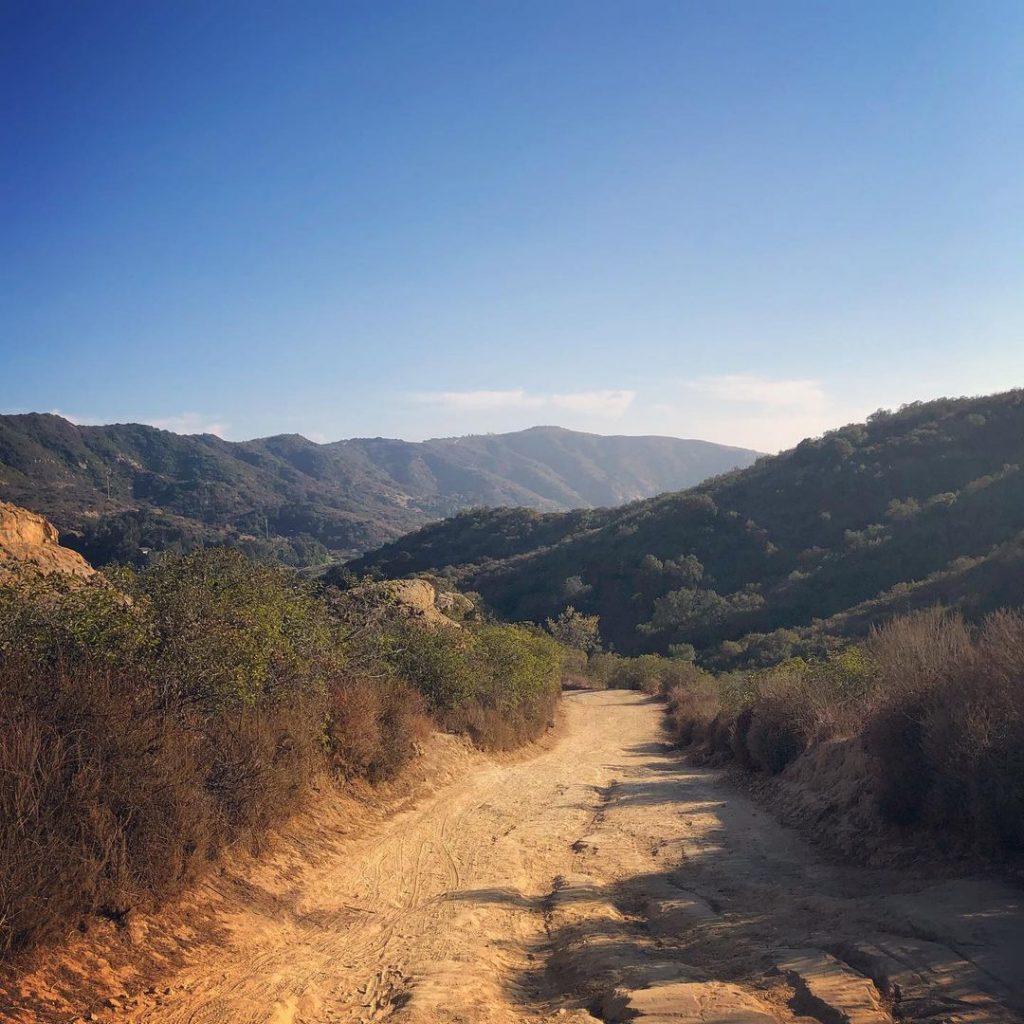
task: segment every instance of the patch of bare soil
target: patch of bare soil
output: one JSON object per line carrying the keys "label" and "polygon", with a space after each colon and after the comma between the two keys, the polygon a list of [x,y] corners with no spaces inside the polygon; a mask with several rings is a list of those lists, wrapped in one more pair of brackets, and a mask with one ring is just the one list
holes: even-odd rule
{"label": "patch of bare soil", "polygon": [[[170,913],[137,925],[134,947],[123,936],[87,936],[9,991],[6,1021],[66,1021],[80,1018],[161,1024],[326,1024],[393,1020],[395,1024],[630,1021],[765,1024],[772,1022],[1020,1021],[1024,1010],[1024,910],[1018,890],[986,880],[928,880],[909,873],[836,866],[734,788],[719,770],[686,766],[660,742],[660,705],[638,694],[582,691],[565,697],[566,725],[561,737],[529,758],[488,758],[449,738],[439,738],[420,765],[414,800],[395,792],[387,815],[369,805],[322,806],[296,823],[263,860],[234,866]],[[105,1005],[91,971],[116,988]]]}

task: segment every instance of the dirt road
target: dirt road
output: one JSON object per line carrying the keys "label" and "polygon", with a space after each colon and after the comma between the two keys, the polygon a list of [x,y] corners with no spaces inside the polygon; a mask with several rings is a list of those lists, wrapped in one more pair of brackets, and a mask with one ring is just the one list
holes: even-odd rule
{"label": "dirt road", "polygon": [[175,1024],[331,1024],[335,1022],[483,1022],[627,1020],[751,1024],[798,1020],[876,1024],[893,1019],[957,1021],[1021,1021],[1024,914],[1018,892],[991,881],[928,883],[902,876],[832,865],[712,771],[688,768],[660,741],[660,706],[637,694],[609,692],[568,695],[562,736],[550,749],[528,760],[504,765],[469,754],[464,774],[385,823],[377,834],[345,839],[293,870],[287,889],[270,894],[241,886],[236,905],[221,913],[222,943],[202,945],[162,986],[96,1014],[98,1019]]}

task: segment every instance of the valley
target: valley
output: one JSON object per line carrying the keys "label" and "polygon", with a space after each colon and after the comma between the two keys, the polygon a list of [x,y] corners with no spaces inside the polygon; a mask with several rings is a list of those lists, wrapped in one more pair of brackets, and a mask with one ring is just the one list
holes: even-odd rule
{"label": "valley", "polygon": [[1024,1024],[1024,195],[1021,72],[1024,3],[678,3],[157,3],[4,4],[4,329],[0,349],[0,1024]]}

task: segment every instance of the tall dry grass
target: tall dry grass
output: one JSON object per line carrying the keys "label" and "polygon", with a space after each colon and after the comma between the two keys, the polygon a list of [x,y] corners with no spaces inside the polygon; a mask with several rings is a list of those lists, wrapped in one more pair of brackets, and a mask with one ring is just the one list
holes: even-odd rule
{"label": "tall dry grass", "polygon": [[890,623],[872,634],[868,645],[885,683],[874,691],[864,730],[868,745],[878,767],[879,810],[893,823],[955,830],[984,848],[1024,849],[1024,615],[1018,611],[999,611],[989,616],[974,636],[959,616],[933,611]]}

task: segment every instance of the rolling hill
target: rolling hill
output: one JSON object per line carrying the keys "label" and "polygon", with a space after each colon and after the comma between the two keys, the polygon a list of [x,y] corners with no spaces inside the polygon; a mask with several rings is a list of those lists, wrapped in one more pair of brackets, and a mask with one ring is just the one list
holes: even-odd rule
{"label": "rolling hill", "polygon": [[520,509],[468,512],[418,531],[356,561],[351,568],[393,575],[443,571],[462,587],[477,591],[499,612],[514,619],[542,620],[569,605],[601,617],[602,635],[622,652],[666,651],[676,644],[694,644],[708,661],[722,665],[741,659],[757,662],[804,651],[827,633],[862,632],[884,615],[943,599],[977,613],[993,604],[1024,603],[1021,568],[1024,530],[1024,391],[985,397],[916,403],[843,428],[687,490],[635,502],[618,509],[545,514]]}
{"label": "rolling hill", "polygon": [[0,497],[48,516],[68,541],[95,563],[138,559],[145,550],[191,547],[199,543],[234,543],[256,555],[306,565],[354,555],[437,519],[469,507],[513,505],[545,510],[612,505],[687,485],[754,460],[755,452],[700,441],[660,437],[601,436],[540,426],[515,433],[438,439],[418,443],[370,437],[320,445],[295,434],[231,443],[212,435],[181,435],[138,424],[82,426],[51,414],[0,415]]}

